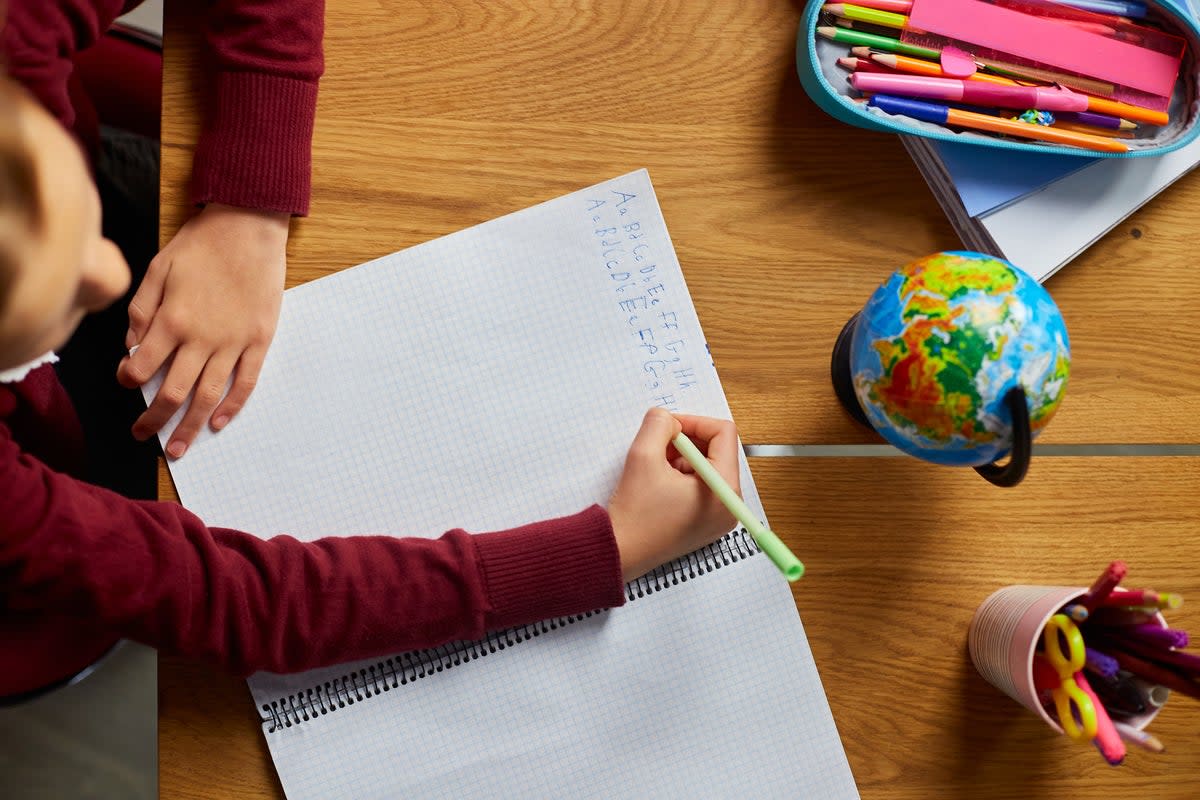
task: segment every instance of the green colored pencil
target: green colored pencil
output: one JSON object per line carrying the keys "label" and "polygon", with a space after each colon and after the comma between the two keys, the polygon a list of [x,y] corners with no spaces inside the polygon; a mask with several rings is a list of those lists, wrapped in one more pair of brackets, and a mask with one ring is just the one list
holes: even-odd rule
{"label": "green colored pencil", "polygon": [[940,51],[905,43],[895,38],[851,29],[847,29],[830,26],[821,26],[816,29],[817,34],[833,41],[853,46],[866,46],[880,50],[936,61],[940,59]]}
{"label": "green colored pencil", "polygon": [[804,566],[775,533],[766,528],[708,460],[685,434],[681,432],[673,438],[674,447],[692,466],[698,476],[705,482],[718,498],[750,534],[761,549],[779,569],[788,581],[797,581],[804,573]]}

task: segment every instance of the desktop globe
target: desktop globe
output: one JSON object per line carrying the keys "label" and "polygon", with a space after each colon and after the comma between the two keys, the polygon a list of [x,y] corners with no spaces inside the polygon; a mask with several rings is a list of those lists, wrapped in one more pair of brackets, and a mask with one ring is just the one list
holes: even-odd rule
{"label": "desktop globe", "polygon": [[850,413],[905,453],[939,464],[975,467],[994,484],[1013,485],[1024,476],[1024,468],[999,481],[995,462],[1011,452],[1016,462],[1018,449],[1027,465],[1029,443],[1053,417],[1065,391],[1069,369],[1069,340],[1063,319],[1050,295],[1033,279],[1006,260],[971,252],[941,252],[913,261],[892,274],[842,332],[834,351],[833,376],[839,398]]}

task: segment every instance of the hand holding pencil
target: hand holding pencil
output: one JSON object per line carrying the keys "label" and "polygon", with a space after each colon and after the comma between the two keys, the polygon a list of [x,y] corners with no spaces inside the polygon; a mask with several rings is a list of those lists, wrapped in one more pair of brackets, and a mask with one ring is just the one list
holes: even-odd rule
{"label": "hand holding pencil", "polygon": [[627,582],[662,564],[684,555],[714,541],[733,528],[735,521],[729,510],[708,488],[684,457],[675,450],[671,440],[681,432],[698,442],[712,465],[735,490],[739,490],[739,447],[736,428],[732,421],[689,415],[673,415],[662,408],[652,408],[647,412],[628,452],[622,474],[607,505],[621,557],[622,571]]}
{"label": "hand holding pencil", "polygon": [[803,566],[778,538],[757,520],[740,498],[739,447],[736,428],[731,421],[691,415],[673,415],[659,407],[648,411],[629,451],[621,477],[608,505],[626,582],[658,566],[707,545],[732,529],[736,520],[743,526],[789,580],[796,580],[803,572]]}

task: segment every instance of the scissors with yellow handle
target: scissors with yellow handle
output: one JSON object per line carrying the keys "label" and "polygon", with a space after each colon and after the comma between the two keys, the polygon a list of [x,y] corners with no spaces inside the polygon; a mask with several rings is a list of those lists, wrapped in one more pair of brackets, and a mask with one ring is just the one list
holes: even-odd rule
{"label": "scissors with yellow handle", "polygon": [[1068,737],[1077,742],[1089,742],[1095,738],[1097,730],[1097,716],[1092,700],[1076,683],[1074,675],[1083,669],[1086,658],[1085,647],[1082,635],[1075,623],[1065,614],[1059,613],[1051,617],[1043,632],[1043,655],[1058,675],[1059,685],[1050,689],[1060,724]]}

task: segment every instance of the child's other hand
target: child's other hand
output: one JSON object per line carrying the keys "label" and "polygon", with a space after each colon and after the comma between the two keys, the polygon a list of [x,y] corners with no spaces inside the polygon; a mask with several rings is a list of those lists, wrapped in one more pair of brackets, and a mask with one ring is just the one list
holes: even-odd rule
{"label": "child's other hand", "polygon": [[[278,321],[285,276],[289,215],[211,204],[188,221],[152,262],[129,307],[130,325],[125,347],[139,346],[135,354],[122,360],[117,371],[118,381],[131,388],[144,384],[173,356],[167,376],[152,403],[133,425],[133,436],[143,440],[161,429],[194,391],[190,406],[164,450],[172,458],[180,457],[206,422],[219,431],[242,407],[254,388]],[[226,396],[224,391],[231,375],[235,378]]]}
{"label": "child's other hand", "polygon": [[679,557],[715,540],[734,526],[734,518],[670,442],[681,430],[694,442],[735,491],[740,492],[737,430],[733,422],[705,417],[671,414],[659,407],[648,411],[628,453],[621,478],[607,506],[620,553],[624,580],[631,580],[666,562]]}

